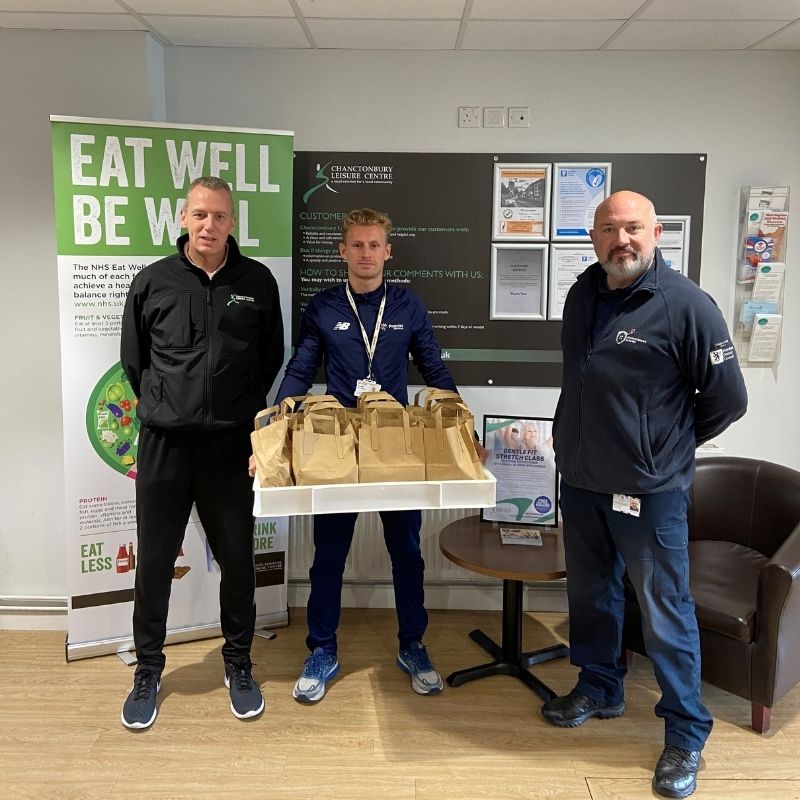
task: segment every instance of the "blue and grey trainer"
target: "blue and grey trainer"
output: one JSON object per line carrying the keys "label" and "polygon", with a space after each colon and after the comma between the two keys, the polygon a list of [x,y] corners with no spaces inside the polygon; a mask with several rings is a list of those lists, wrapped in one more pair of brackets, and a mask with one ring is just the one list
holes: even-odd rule
{"label": "blue and grey trainer", "polygon": [[396,663],[399,668],[410,675],[413,690],[419,694],[426,695],[438,693],[443,689],[443,680],[432,664],[425,648],[420,642],[414,642],[407,648],[399,651]]}
{"label": "blue and grey trainer", "polygon": [[160,676],[154,672],[147,669],[138,669],[134,676],[133,686],[124,704],[121,715],[121,720],[124,726],[131,729],[146,729],[154,722],[157,715],[156,697],[160,687]]}
{"label": "blue and grey trainer", "polygon": [[318,647],[305,659],[303,671],[292,690],[293,697],[299,702],[307,704],[315,703],[322,699],[325,693],[327,682],[339,673],[339,663],[337,657],[326,653],[322,648]]}
{"label": "blue and grey trainer", "polygon": [[225,686],[230,690],[230,707],[233,714],[240,719],[246,719],[259,715],[264,709],[264,701],[260,690],[254,681],[251,674],[251,663],[237,664],[225,662]]}

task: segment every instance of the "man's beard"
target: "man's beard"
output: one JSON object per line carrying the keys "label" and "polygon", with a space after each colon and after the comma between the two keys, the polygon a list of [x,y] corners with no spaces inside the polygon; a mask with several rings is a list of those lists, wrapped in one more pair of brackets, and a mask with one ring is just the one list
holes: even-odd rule
{"label": "man's beard", "polygon": [[600,263],[607,275],[619,278],[635,278],[647,271],[653,261],[654,251],[646,254],[640,253],[634,253],[629,250],[624,250],[636,257],[632,260],[628,259],[619,260],[615,260],[615,255],[621,251],[610,253],[608,259]]}

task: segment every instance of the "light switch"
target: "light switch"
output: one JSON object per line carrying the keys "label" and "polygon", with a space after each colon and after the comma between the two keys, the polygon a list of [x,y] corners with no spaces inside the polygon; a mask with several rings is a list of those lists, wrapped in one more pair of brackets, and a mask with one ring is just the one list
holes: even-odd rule
{"label": "light switch", "polygon": [[500,128],[505,127],[505,107],[483,107],[483,128]]}

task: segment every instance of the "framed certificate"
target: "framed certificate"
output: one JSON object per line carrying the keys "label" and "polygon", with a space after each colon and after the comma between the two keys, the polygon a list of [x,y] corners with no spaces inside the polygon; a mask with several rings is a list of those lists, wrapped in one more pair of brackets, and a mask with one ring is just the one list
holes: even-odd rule
{"label": "framed certificate", "polygon": [[610,193],[611,163],[556,163],[554,169],[552,241],[570,240],[577,241],[589,241],[589,231],[593,226],[594,214],[597,207]]}
{"label": "framed certificate", "polygon": [[591,245],[571,244],[554,244],[550,246],[548,304],[547,319],[552,320],[562,320],[564,305],[568,291],[583,271],[597,260],[594,250]]}
{"label": "framed certificate", "polygon": [[486,416],[484,418],[484,446],[488,455],[485,467],[496,477],[496,506],[482,509],[482,520],[491,521],[550,526],[558,525],[557,474],[552,446],[552,419],[527,417]]}
{"label": "framed certificate", "polygon": [[490,307],[490,319],[528,320],[544,320],[547,304],[548,245],[544,244],[493,244],[491,262]]}
{"label": "framed certificate", "polygon": [[684,275],[688,275],[688,266],[691,218],[687,215],[657,215],[657,222],[661,223],[663,227],[662,233],[658,245],[666,264],[674,270],[679,271]]}
{"label": "framed certificate", "polygon": [[544,241],[548,240],[549,224],[551,165],[523,163],[511,164],[497,163],[494,168],[493,213],[493,240],[502,240]]}

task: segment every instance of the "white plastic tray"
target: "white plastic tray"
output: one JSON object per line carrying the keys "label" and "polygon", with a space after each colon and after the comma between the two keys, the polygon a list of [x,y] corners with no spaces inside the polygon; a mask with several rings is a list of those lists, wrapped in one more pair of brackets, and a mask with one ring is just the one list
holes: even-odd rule
{"label": "white plastic tray", "polygon": [[493,507],[496,503],[496,478],[484,468],[484,480],[466,480],[340,484],[262,488],[254,480],[254,516],[283,516],[354,512]]}

